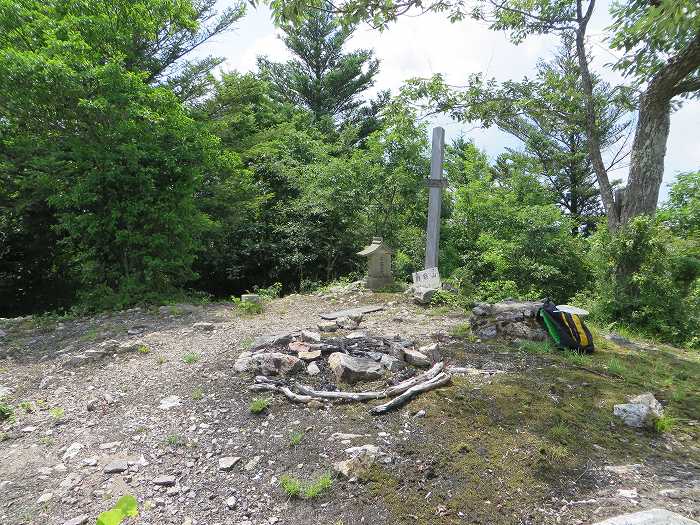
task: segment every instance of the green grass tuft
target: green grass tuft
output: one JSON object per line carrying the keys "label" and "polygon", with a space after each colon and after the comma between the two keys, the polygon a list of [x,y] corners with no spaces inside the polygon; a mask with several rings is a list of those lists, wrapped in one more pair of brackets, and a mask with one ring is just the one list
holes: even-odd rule
{"label": "green grass tuft", "polygon": [[15,414],[12,406],[4,402],[0,402],[0,421],[13,419]]}
{"label": "green grass tuft", "polygon": [[290,446],[298,446],[301,442],[304,436],[303,432],[293,432],[290,437]]}
{"label": "green grass tuft", "polygon": [[192,352],[188,352],[190,353],[186,353],[183,357],[183,362],[187,364],[193,364],[200,360],[200,356],[198,353]]}
{"label": "green grass tuft", "polygon": [[659,433],[665,433],[671,431],[675,425],[676,421],[673,417],[667,415],[663,415],[654,421],[654,429]]}
{"label": "green grass tuft", "polygon": [[255,414],[259,414],[263,412],[269,408],[271,401],[269,398],[255,398],[250,404],[249,409],[251,413]]}
{"label": "green grass tuft", "polygon": [[203,389],[201,387],[197,387],[193,389],[191,396],[193,400],[198,401],[202,399],[203,399],[204,395]]}
{"label": "green grass tuft", "polygon": [[330,474],[324,474],[316,480],[306,485],[305,485],[297,478],[292,476],[286,475],[281,476],[280,481],[280,486],[289,498],[296,498],[313,499],[325,493],[332,487],[333,481]]}

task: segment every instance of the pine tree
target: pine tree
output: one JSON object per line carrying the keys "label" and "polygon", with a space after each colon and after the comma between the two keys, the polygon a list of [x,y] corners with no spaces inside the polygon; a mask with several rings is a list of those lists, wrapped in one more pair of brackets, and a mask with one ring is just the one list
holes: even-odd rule
{"label": "pine tree", "polygon": [[[373,51],[364,49],[344,53],[342,49],[352,34],[353,28],[343,26],[328,12],[318,10],[298,24],[284,26],[284,42],[295,58],[285,63],[277,63],[260,56],[258,65],[263,77],[267,79],[280,99],[310,110],[318,121],[330,119],[341,127],[351,123],[363,127],[362,120],[374,118],[384,103],[365,105],[365,101],[358,96],[374,85],[374,79],[379,70],[379,60],[374,57]],[[385,95],[380,95],[379,100],[385,100]]]}

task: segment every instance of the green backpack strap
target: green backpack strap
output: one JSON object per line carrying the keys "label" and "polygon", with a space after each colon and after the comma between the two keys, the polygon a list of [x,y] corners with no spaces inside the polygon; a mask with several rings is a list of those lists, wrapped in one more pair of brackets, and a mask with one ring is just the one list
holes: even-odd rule
{"label": "green backpack strap", "polygon": [[557,325],[554,322],[544,308],[539,308],[538,314],[543,320],[546,328],[549,334],[556,343],[557,345],[561,345],[561,340]]}

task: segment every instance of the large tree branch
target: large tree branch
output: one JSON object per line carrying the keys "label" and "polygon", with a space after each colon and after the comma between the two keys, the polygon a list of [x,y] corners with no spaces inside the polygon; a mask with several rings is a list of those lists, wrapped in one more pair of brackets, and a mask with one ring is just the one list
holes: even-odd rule
{"label": "large tree branch", "polygon": [[679,94],[700,89],[700,81],[699,77],[685,78],[700,67],[700,33],[681,52],[670,58],[667,62],[652,78],[643,96],[650,101],[655,100],[659,102],[664,102]]}

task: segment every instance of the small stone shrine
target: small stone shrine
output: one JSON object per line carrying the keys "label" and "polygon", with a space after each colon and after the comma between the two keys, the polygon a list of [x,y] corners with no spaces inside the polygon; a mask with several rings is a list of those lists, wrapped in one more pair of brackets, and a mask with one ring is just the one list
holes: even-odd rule
{"label": "small stone shrine", "polygon": [[381,237],[374,237],[372,243],[357,254],[368,258],[368,273],[365,282],[366,286],[370,289],[375,290],[391,285],[393,281],[391,270],[391,260],[392,250],[385,245]]}

